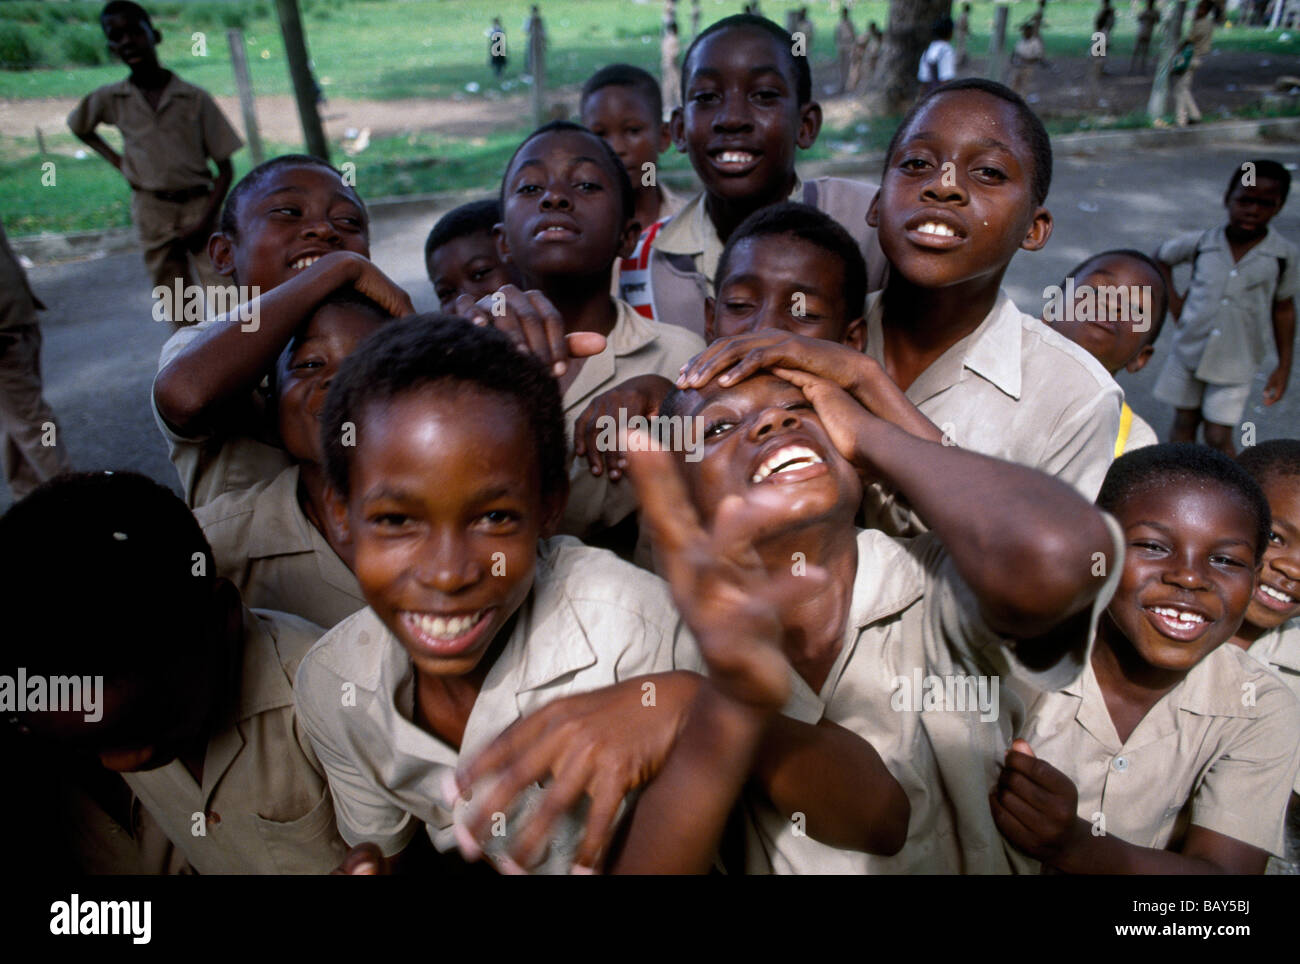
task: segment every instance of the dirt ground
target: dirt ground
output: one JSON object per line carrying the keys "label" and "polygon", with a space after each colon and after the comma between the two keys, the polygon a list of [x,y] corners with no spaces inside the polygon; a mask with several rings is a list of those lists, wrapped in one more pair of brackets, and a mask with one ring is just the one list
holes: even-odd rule
{"label": "dirt ground", "polygon": [[[471,136],[517,128],[529,111],[527,94],[501,95],[494,91],[474,99],[330,100],[322,108],[328,138],[340,141],[349,130],[369,129],[372,138],[415,131],[434,131],[450,136]],[[1121,115],[1146,108],[1152,75],[1128,75],[1128,58],[1114,57],[1102,84],[1103,105],[1097,105],[1089,84],[1087,58],[1060,59],[1039,70],[1030,87],[1031,101],[1042,116],[1077,117],[1093,114]],[[1239,108],[1258,103],[1273,87],[1276,77],[1300,74],[1300,56],[1273,56],[1250,53],[1212,53],[1196,76],[1194,92],[1203,111],[1219,108]],[[70,98],[0,101],[8,131],[64,132],[65,118],[77,102]],[[256,101],[257,121],[264,139],[282,143],[296,143],[301,136],[294,100],[288,96],[264,96]],[[860,99],[828,92],[834,76],[831,65],[818,65],[814,82],[825,111],[827,127],[846,127],[862,115]],[[556,88],[548,97],[576,113],[578,87]],[[217,97],[218,103],[242,134],[242,117],[236,97]],[[964,73],[978,73],[984,65],[976,59]]]}

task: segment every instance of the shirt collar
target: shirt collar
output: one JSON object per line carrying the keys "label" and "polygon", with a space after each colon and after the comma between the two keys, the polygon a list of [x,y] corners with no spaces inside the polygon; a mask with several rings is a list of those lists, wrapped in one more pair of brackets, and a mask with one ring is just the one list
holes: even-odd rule
{"label": "shirt collar", "polygon": [[[1022,314],[1004,291],[999,291],[997,300],[987,316],[973,332],[950,347],[921,374],[905,393],[915,405],[962,380],[966,368],[988,381],[1011,398],[1019,400],[1022,387]],[[869,294],[867,308],[867,353],[883,365],[883,291]]]}
{"label": "shirt collar", "polygon": [[556,557],[564,551],[564,540],[539,542],[539,554],[532,591],[518,620],[514,635],[507,648],[520,647],[522,665],[517,686],[517,693],[535,689],[592,665],[597,661],[596,652],[590,641],[590,634],[599,628],[587,624],[568,591],[565,580],[557,576],[555,566]]}
{"label": "shirt collar", "polygon": [[299,467],[295,465],[282,471],[255,498],[251,523],[246,549],[250,560],[294,553],[310,552],[313,548],[309,530],[313,529],[298,501],[297,490],[300,476]]}
{"label": "shirt collar", "polygon": [[621,299],[615,298],[616,316],[615,325],[607,337],[606,349],[595,356],[588,357],[564,396],[565,409],[569,409],[576,404],[583,403],[599,388],[615,377],[617,367],[615,359],[630,355],[656,340],[658,331],[657,324],[642,316],[630,305]]}
{"label": "shirt collar", "polygon": [[1283,624],[1271,633],[1261,636],[1251,648],[1253,651],[1260,642],[1269,643],[1267,652],[1260,652],[1260,659],[1295,672],[1300,672],[1300,616]]}
{"label": "shirt collar", "polygon": [[262,618],[243,606],[243,650],[238,719],[243,721],[266,711],[293,705],[294,698],[291,683],[280,660],[272,632]]}

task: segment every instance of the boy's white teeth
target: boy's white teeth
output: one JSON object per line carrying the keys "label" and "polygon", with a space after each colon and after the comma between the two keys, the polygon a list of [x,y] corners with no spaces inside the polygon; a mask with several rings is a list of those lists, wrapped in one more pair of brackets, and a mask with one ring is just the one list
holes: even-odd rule
{"label": "boy's white teeth", "polygon": [[297,270],[303,270],[316,262],[319,258],[319,256],[307,256],[299,259],[291,264],[291,267]]}
{"label": "boy's white teeth", "polygon": [[1169,607],[1152,607],[1152,611],[1159,615],[1185,623],[1193,623],[1200,624],[1206,621],[1204,617],[1196,613]]}
{"label": "boy's white teeth", "polygon": [[1266,595],[1286,605],[1295,605],[1299,600],[1294,597],[1277,590],[1266,584],[1261,583],[1259,587],[1260,591]]}
{"label": "boy's white teeth", "polygon": [[953,229],[943,224],[936,222],[925,222],[916,229],[918,232],[931,234],[948,237],[955,237],[956,233]]}
{"label": "boy's white teeth", "polygon": [[727,151],[719,154],[718,161],[725,164],[729,163],[742,164],[752,162],[754,155],[748,152],[738,151]]}
{"label": "boy's white teeth", "polygon": [[440,639],[454,639],[464,635],[473,629],[483,619],[486,609],[469,615],[448,618],[438,617],[422,613],[405,613],[406,619],[425,635]]}
{"label": "boy's white teeth", "polygon": [[752,477],[751,482],[756,485],[771,475],[823,462],[822,458],[810,449],[802,446],[787,446],[779,450],[767,458]]}

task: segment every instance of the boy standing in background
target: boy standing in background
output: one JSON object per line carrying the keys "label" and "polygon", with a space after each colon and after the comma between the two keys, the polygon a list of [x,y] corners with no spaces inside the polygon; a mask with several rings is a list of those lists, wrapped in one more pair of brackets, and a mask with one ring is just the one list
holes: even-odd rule
{"label": "boy standing in background", "polygon": [[[1173,350],[1153,390],[1156,398],[1178,409],[1169,441],[1195,442],[1198,428],[1204,421],[1205,443],[1233,455],[1232,435],[1250,395],[1251,381],[1265,358],[1267,330],[1270,323],[1279,361],[1263,389],[1264,405],[1272,405],[1285,394],[1291,368],[1295,325],[1294,296],[1300,284],[1300,249],[1267,226],[1286,201],[1291,174],[1277,161],[1259,160],[1244,163],[1233,172],[1224,200],[1229,219],[1226,227],[1184,234],[1163,244],[1155,254],[1170,289],[1170,313],[1177,326]],[[1171,267],[1191,261],[1192,275],[1186,294],[1180,297],[1172,285]]]}
{"label": "boy standing in background", "polygon": [[[224,284],[207,257],[206,246],[234,174],[230,158],[243,142],[207,92],[184,81],[159,63],[155,49],[162,37],[143,8],[130,0],[112,0],[103,9],[100,20],[110,51],[129,67],[130,77],[90,92],[67,118],[70,131],[121,172],[133,190],[132,213],[153,285],[173,288],[178,277],[187,285],[215,286]],[[118,127],[124,139],[120,155],[95,132],[100,123]],[[207,162],[218,165],[215,179]]]}

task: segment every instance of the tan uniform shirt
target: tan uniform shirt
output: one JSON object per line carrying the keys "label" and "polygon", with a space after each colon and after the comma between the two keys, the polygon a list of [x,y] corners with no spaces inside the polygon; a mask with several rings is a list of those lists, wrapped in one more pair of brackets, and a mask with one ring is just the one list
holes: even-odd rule
{"label": "tan uniform shirt", "polygon": [[321,633],[321,629],[288,614],[245,610],[240,690],[228,724],[209,740],[204,760],[201,787],[179,759],[153,770],[124,774],[124,779],[189,863],[201,874],[326,874],[341,862],[346,850],[336,830],[332,803],[324,771],[295,716],[292,680],[299,662]]}
{"label": "tan uniform shirt", "polygon": [[[1252,644],[1247,653],[1266,666],[1300,699],[1300,618],[1292,620],[1261,636]],[[1300,794],[1300,773],[1293,788],[1295,793]]]}
{"label": "tan uniform shirt", "polygon": [[121,172],[132,188],[149,191],[178,191],[211,184],[213,177],[207,159],[219,162],[230,158],[243,143],[209,93],[172,75],[164,90],[156,111],[150,106],[141,90],[128,79],[98,88],[83,99],[68,117],[68,126],[78,137],[91,133],[100,123],[118,127],[123,137]]}
{"label": "tan uniform shirt", "polygon": [[[1089,628],[1055,664],[1034,673],[1017,660],[1013,643],[986,627],[977,603],[937,538],[930,534],[899,541],[873,529],[858,533],[859,557],[844,645],[821,690],[825,717],[869,741],[907,794],[911,807],[907,841],[898,855],[883,857],[832,848],[814,840],[787,814],[778,813],[766,800],[747,795],[747,868],[750,873],[1004,873],[1036,869],[1036,865],[1005,843],[993,822],[988,800],[1006,751],[1024,720],[1023,688],[1061,687],[1076,678],[1089,656],[1094,625],[1113,594],[1122,567],[1123,541],[1117,524],[1107,516],[1113,540],[1110,576],[1093,604]],[[1019,682],[1017,691],[1007,685],[1011,676]]]}
{"label": "tan uniform shirt", "polygon": [[[204,505],[223,493],[243,490],[259,482],[268,481],[293,464],[289,455],[280,445],[269,425],[269,421],[250,397],[242,423],[221,434],[187,437],[175,432],[163,419],[151,389],[150,400],[156,424],[168,443],[170,458],[178,473],[187,505],[194,508]],[[209,320],[177,330],[164,345],[160,355],[159,370],[163,369],[195,338],[215,322]]]}
{"label": "tan uniform shirt", "polygon": [[[982,454],[1030,466],[1069,483],[1090,501],[1095,498],[1113,458],[1124,395],[1118,384],[1090,354],[1035,317],[1020,312],[1004,291],[980,326],[941,355],[906,389],[906,397],[943,432],[947,442]],[[896,497],[878,487],[871,487],[863,504],[866,524],[903,536],[923,531],[924,525]],[[881,295],[868,296],[866,353],[884,365]]]}
{"label": "tan uniform shirt", "polygon": [[1079,792],[1078,815],[1098,827],[1103,816],[1105,832],[1142,848],[1178,849],[1191,823],[1282,857],[1284,814],[1300,760],[1300,703],[1276,678],[1235,645],[1225,644],[1212,651],[1145,715],[1126,741],[1120,742],[1091,664],[1079,679],[1057,691],[1044,693],[1032,706],[1024,736],[1037,755],[1073,779]]}
{"label": "tan uniform shirt", "polygon": [[247,606],[291,613],[322,627],[331,627],[366,605],[355,576],[303,511],[297,496],[300,469],[293,465],[268,482],[262,482],[241,491],[226,493],[194,511],[212,549],[217,574],[235,584]]}
{"label": "tan uniform shirt", "polygon": [[[486,677],[469,718],[460,751],[414,724],[415,676],[408,652],[369,607],[330,630],[303,660],[295,683],[300,717],[330,778],[340,831],[350,844],[371,840],[389,855],[402,851],[423,821],[437,849],[446,852],[454,847],[451,809],[442,787],[462,756],[470,760],[510,724],[560,697],[594,690],[632,677],[675,669],[702,670],[702,663],[692,637],[678,616],[665,583],[604,551],[587,547],[568,537],[541,542],[532,592],[519,609],[513,632]],[[554,845],[555,870],[562,870],[576,842],[577,824],[570,824],[561,843]]]}
{"label": "tan uniform shirt", "polygon": [[[573,453],[573,433],[577,420],[594,398],[629,378],[646,374],[658,374],[675,381],[681,366],[705,348],[702,339],[680,327],[656,322],[641,316],[626,302],[616,300],[618,317],[604,351],[585,360],[580,371],[564,394],[563,403],[569,452]],[[559,532],[584,538],[601,529],[615,524],[636,510],[635,495],[627,480],[610,484],[607,474],[593,476],[586,458],[573,458],[570,467],[570,496]]]}

